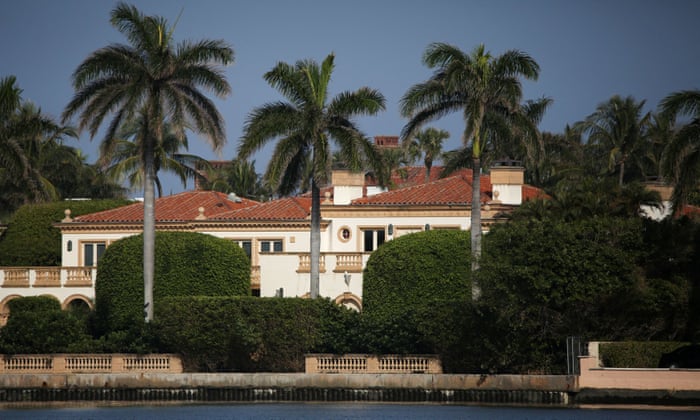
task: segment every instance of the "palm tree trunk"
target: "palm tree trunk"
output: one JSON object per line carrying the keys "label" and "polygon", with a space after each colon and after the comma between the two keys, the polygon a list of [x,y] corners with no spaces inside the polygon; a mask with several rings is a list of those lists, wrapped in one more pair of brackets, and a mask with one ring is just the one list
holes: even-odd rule
{"label": "palm tree trunk", "polygon": [[473,171],[471,213],[470,223],[471,243],[471,250],[472,290],[472,299],[476,301],[479,297],[481,292],[476,276],[476,273],[479,267],[479,262],[481,254],[481,245],[482,233],[481,229],[480,176],[480,158],[473,157]]}
{"label": "palm tree trunk", "polygon": [[311,189],[312,193],[311,220],[310,245],[310,294],[311,298],[317,298],[319,295],[320,259],[320,190],[313,177]]}
{"label": "palm tree trunk", "polygon": [[153,320],[153,295],[154,273],[155,233],[155,190],[154,186],[155,182],[153,145],[152,141],[147,141],[146,143],[144,156],[145,160],[144,205],[143,257],[144,299],[144,311],[145,321],[149,322]]}
{"label": "palm tree trunk", "polygon": [[621,187],[623,186],[623,182],[625,167],[625,160],[623,159],[620,163],[619,183],[620,188]]}

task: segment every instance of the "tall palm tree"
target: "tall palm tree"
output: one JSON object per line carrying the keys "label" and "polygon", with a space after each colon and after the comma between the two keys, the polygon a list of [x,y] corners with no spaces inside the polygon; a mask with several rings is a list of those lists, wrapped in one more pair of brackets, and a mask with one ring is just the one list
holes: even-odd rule
{"label": "tall palm tree", "polygon": [[[470,149],[473,174],[473,192],[471,200],[471,232],[472,270],[476,271],[481,253],[481,223],[480,178],[482,154],[489,142],[488,126],[507,126],[502,122],[508,115],[518,109],[522,96],[521,78],[536,80],[539,74],[539,65],[528,54],[515,50],[510,50],[495,58],[481,44],[470,53],[466,53],[454,46],[442,42],[429,45],[423,56],[423,63],[435,71],[427,81],[412,86],[401,99],[401,113],[410,119],[403,129],[401,135],[403,140],[413,137],[423,124],[454,112],[461,112],[465,122],[465,130],[463,135],[464,147]],[[473,295],[478,298],[479,290],[478,285],[474,282]]]}
{"label": "tall palm tree", "polygon": [[[127,177],[131,186],[143,187],[144,178],[144,162],[145,144],[144,127],[148,127],[144,117],[142,113],[135,120],[126,122],[119,132],[116,138],[106,140],[100,146],[100,157],[98,161],[102,166],[106,167],[106,172],[114,179],[120,180]],[[158,172],[165,171],[173,173],[178,176],[185,188],[188,179],[198,179],[203,177],[196,168],[208,165],[208,161],[196,155],[180,153],[181,149],[188,150],[188,136],[180,137],[173,129],[173,125],[166,121],[163,125],[163,137],[154,150],[154,163],[155,181],[158,197],[162,197],[162,186]]]}
{"label": "tall palm tree", "polygon": [[651,115],[642,111],[645,101],[636,101],[631,95],[625,98],[615,95],[606,102],[599,105],[596,110],[581,123],[582,132],[588,134],[588,143],[599,148],[608,155],[608,165],[609,171],[619,167],[618,183],[621,187],[624,181],[626,165],[632,161],[641,149],[641,145],[645,142],[646,128]]}
{"label": "tall palm tree", "polygon": [[414,137],[406,142],[404,146],[407,150],[410,157],[415,160],[423,157],[424,163],[426,169],[425,176],[425,183],[429,182],[431,169],[434,160],[440,157],[442,150],[443,141],[449,138],[450,134],[445,130],[429,127],[416,133]]}
{"label": "tall palm tree", "polygon": [[73,74],[73,83],[76,93],[67,106],[63,114],[64,121],[79,113],[79,129],[88,128],[92,139],[107,116],[112,116],[104,137],[105,141],[115,138],[123,123],[143,112],[145,124],[141,127],[144,144],[143,161],[145,178],[144,189],[144,309],[146,322],[153,320],[153,306],[152,302],[155,224],[154,208],[155,152],[162,141],[165,121],[169,120],[177,137],[184,138],[186,128],[190,128],[202,134],[216,150],[225,143],[223,119],[213,102],[200,90],[200,86],[223,98],[231,91],[220,66],[233,62],[233,51],[224,41],[206,40],[195,42],[184,41],[175,46],[172,39],[174,28],[161,16],[146,16],[133,6],[120,3],[111,11],[111,24],[128,39],[129,44],[111,44],[94,52],[81,63]]}
{"label": "tall palm tree", "polygon": [[672,93],[662,100],[660,106],[663,114],[671,121],[678,123],[677,117],[687,117],[683,124],[676,128],[676,131],[665,150],[662,165],[662,170],[665,177],[674,183],[673,202],[674,212],[678,212],[687,201],[691,193],[697,191],[700,178],[700,90],[689,90]]}
{"label": "tall palm tree", "polygon": [[253,110],[249,115],[244,127],[244,133],[238,150],[239,158],[246,158],[272,140],[278,139],[273,155],[268,165],[265,176],[271,187],[284,195],[294,192],[303,180],[305,174],[309,174],[312,198],[310,244],[311,271],[310,276],[310,296],[315,299],[319,293],[320,229],[320,187],[329,181],[332,162],[331,139],[337,146],[342,160],[350,170],[360,170],[368,159],[372,167],[378,167],[378,158],[372,143],[359,129],[351,118],[362,115],[374,115],[385,108],[385,99],[378,91],[365,87],[352,91],[345,91],[328,100],[329,83],[334,67],[334,55],[330,54],[319,64],[311,60],[301,60],[292,65],[281,62],[264,75],[265,80],[290,102],[279,101],[265,104]]}

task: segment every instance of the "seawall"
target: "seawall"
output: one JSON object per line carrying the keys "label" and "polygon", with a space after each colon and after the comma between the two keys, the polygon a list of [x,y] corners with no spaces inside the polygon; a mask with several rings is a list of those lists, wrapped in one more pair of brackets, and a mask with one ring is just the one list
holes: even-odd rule
{"label": "seawall", "polygon": [[189,373],[175,374],[153,373],[120,373],[116,374],[0,374],[0,406],[58,402],[70,404],[138,403],[182,402],[186,403],[315,401],[320,402],[346,401],[371,402],[415,402],[436,403],[561,406],[623,404],[700,406],[700,392],[676,389],[660,390],[579,388],[579,377],[559,375],[387,374],[230,373]]}
{"label": "seawall", "polygon": [[231,401],[359,401],[522,404],[531,405],[570,405],[570,395],[576,385],[576,377],[566,376],[406,374],[365,374],[239,373],[191,373],[175,374],[136,373],[128,374],[0,374],[0,404],[68,401],[145,401],[223,402]]}

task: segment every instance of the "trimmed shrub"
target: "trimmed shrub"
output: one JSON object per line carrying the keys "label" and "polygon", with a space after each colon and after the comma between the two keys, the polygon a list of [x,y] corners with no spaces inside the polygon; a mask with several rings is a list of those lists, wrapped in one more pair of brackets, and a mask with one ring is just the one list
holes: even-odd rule
{"label": "trimmed shrub", "polygon": [[156,309],[160,315],[156,319],[156,329],[164,351],[181,353],[187,371],[300,372],[304,370],[304,354],[311,352],[344,352],[348,349],[345,337],[337,337],[354,333],[351,326],[359,315],[355,312],[322,299],[232,297],[170,297],[157,302]]}
{"label": "trimmed shrub", "polygon": [[365,314],[403,314],[405,309],[432,305],[436,302],[469,300],[471,295],[470,268],[470,245],[469,232],[456,230],[433,230],[406,235],[385,243],[371,254],[363,275],[363,310]]}
{"label": "trimmed shrub", "polygon": [[643,342],[635,341],[619,342],[600,343],[599,347],[600,357],[605,367],[624,368],[657,368],[661,357],[664,353],[668,353],[680,347],[689,343],[669,341],[647,341]]}
{"label": "trimmed shrub", "polygon": [[86,333],[87,329],[85,319],[74,315],[69,311],[62,311],[59,300],[50,296],[18,297],[8,302],[10,314],[7,324],[0,329],[0,353],[9,354],[30,354],[61,353],[86,350],[90,348],[91,337]]}
{"label": "trimmed shrub", "polygon": [[[250,261],[242,249],[230,241],[204,234],[187,232],[157,232],[155,239],[155,274],[153,290],[154,302],[168,296],[244,296],[250,294]],[[99,263],[95,287],[96,301],[96,314],[100,329],[106,332],[130,328],[131,324],[143,321],[143,235],[136,235],[116,241],[107,248]],[[154,318],[164,314],[154,312]]]}
{"label": "trimmed shrub", "polygon": [[441,342],[431,320],[441,319],[448,323],[443,327],[450,329],[462,328],[457,324],[464,322],[464,318],[453,318],[447,315],[455,305],[463,305],[471,301],[470,260],[469,232],[454,230],[433,230],[404,236],[385,243],[370,255],[363,277],[363,298],[362,329],[364,350],[373,353],[432,353],[446,349],[447,344]]}
{"label": "trimmed shrub", "polygon": [[0,266],[61,266],[61,235],[59,229],[52,225],[61,221],[65,216],[65,210],[70,208],[72,217],[119,207],[131,203],[126,200],[88,200],[86,201],[64,201],[40,204],[25,205],[18,209],[12,217],[8,224],[8,228],[0,238]]}

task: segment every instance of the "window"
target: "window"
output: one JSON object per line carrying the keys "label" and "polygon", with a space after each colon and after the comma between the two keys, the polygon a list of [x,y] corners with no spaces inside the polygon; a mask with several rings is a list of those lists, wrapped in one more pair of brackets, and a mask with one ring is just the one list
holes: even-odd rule
{"label": "window", "polygon": [[382,227],[382,229],[367,229],[363,230],[363,250],[366,252],[370,252],[374,250],[385,242],[385,231]]}
{"label": "window", "polygon": [[351,238],[351,232],[349,227],[346,226],[342,226],[338,231],[338,237],[341,242],[348,242]]}
{"label": "window", "polygon": [[92,267],[96,266],[105,250],[106,245],[103,241],[98,243],[83,243],[83,252],[84,266],[88,267]]}
{"label": "window", "polygon": [[260,243],[260,251],[263,252],[268,252],[266,253],[272,252],[276,253],[283,252],[283,240],[261,240]]}
{"label": "window", "polygon": [[242,248],[245,252],[249,259],[251,259],[252,249],[252,241],[250,240],[234,240],[233,242],[235,243]]}

